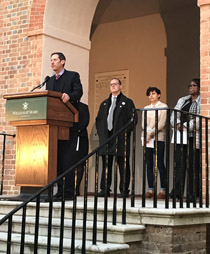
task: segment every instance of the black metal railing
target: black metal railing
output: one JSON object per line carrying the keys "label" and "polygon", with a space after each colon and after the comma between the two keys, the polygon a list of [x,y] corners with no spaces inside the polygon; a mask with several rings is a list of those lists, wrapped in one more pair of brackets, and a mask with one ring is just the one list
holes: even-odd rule
{"label": "black metal railing", "polygon": [[[51,249],[52,222],[53,212],[53,203],[54,199],[53,194],[53,187],[58,181],[62,181],[63,190],[61,199],[60,222],[60,232],[59,253],[62,253],[63,247],[64,229],[65,207],[66,202],[64,192],[65,184],[65,177],[70,171],[75,170],[75,189],[73,203],[72,231],[71,244],[71,253],[75,253],[75,242],[76,220],[77,199],[77,195],[76,191],[77,187],[77,169],[81,164],[85,163],[84,186],[84,195],[83,218],[83,222],[82,249],[82,253],[85,253],[86,243],[86,235],[87,213],[88,182],[89,159],[95,155],[96,157],[95,177],[96,181],[95,185],[94,204],[94,218],[92,243],[96,245],[97,239],[97,219],[98,187],[99,156],[99,152],[104,146],[108,147],[109,142],[114,139],[117,139],[118,135],[122,134],[124,131],[126,137],[127,129],[135,124],[134,118],[118,131],[103,144],[86,156],[72,167],[62,174],[49,184],[34,194],[27,200],[18,206],[8,214],[0,220],[0,225],[8,221],[7,244],[7,253],[11,253],[12,237],[12,229],[13,217],[16,213],[22,209],[22,217],[21,238],[20,253],[24,253],[25,232],[26,222],[26,214],[27,206],[30,202],[35,201],[36,203],[35,227],[34,240],[34,253],[38,253],[39,222],[40,212],[40,203],[43,201],[47,201],[42,199],[42,194],[48,192],[47,202],[49,202],[48,215],[48,236],[47,253],[50,253]],[[107,211],[108,207],[107,205],[108,197],[107,192],[104,198],[104,218],[103,239],[103,243],[107,243]],[[126,207],[126,196],[123,199],[123,213],[122,222],[125,223]],[[117,224],[116,223],[117,209],[117,204],[116,199],[114,203],[113,223]],[[116,186],[115,187],[115,198],[117,197]],[[107,187],[107,176],[105,181]]]}
{"label": "black metal railing", "polygon": [[[205,206],[209,208],[209,177],[208,173],[209,167],[209,155],[208,151],[209,133],[209,124],[210,118],[174,109],[168,109],[140,109],[139,112],[142,112],[143,117],[142,118],[144,125],[142,128],[144,142],[143,151],[142,170],[143,168],[142,181],[142,207],[146,207],[146,199],[145,195],[146,189],[146,173],[147,169],[146,160],[146,151],[147,147],[146,143],[147,131],[147,115],[148,111],[155,111],[154,151],[154,159],[155,163],[154,170],[154,190],[153,207],[157,208],[157,197],[158,169],[157,164],[158,158],[157,147],[159,131],[158,126],[158,111],[166,111],[165,136],[164,142],[165,144],[165,165],[166,169],[165,174],[166,185],[165,190],[165,208],[169,208],[169,198],[172,198],[172,207],[176,208],[178,200],[179,208],[183,208],[184,199],[186,202],[186,207],[190,209],[190,203],[193,203],[193,207],[196,207],[197,199],[199,199],[199,207],[203,207],[203,200],[205,200]],[[202,181],[202,171],[204,169],[203,164],[205,160],[205,172],[203,172],[203,176],[205,180],[205,187]],[[204,188],[206,192],[206,197],[203,197],[202,191]],[[180,183],[177,189],[177,179],[180,179]],[[176,156],[179,149],[180,151],[180,157]],[[178,130],[178,123],[180,123],[180,126]],[[173,139],[173,144],[171,143],[171,139]],[[187,177],[185,178],[185,171]],[[171,188],[173,191],[169,192]],[[186,179],[186,185],[185,180],[182,179]]]}
{"label": "black metal railing", "polygon": [[[86,245],[86,235],[88,204],[88,188],[89,160],[91,159],[95,162],[94,171],[95,169],[94,192],[93,223],[92,230],[92,245],[97,244],[98,229],[97,225],[98,221],[98,189],[100,166],[99,154],[102,148],[106,147],[106,157],[105,191],[104,202],[103,233],[103,243],[107,243],[108,207],[108,151],[110,142],[114,140],[115,144],[113,193],[112,200],[112,225],[119,223],[126,224],[126,215],[127,195],[125,187],[126,185],[126,170],[124,170],[123,183],[122,216],[121,221],[117,221],[117,213],[119,206],[117,195],[118,174],[117,167],[118,137],[123,134],[124,138],[124,169],[126,168],[127,152],[127,135],[132,129],[131,164],[131,177],[130,186],[131,186],[130,203],[131,207],[136,207],[136,201],[140,196],[142,203],[142,207],[146,207],[152,199],[154,208],[158,207],[157,193],[159,188],[158,183],[158,143],[159,111],[166,111],[165,133],[166,133],[164,141],[165,151],[165,166],[166,170],[165,179],[165,208],[168,209],[169,207],[176,208],[179,203],[179,208],[183,208],[185,202],[188,209],[192,203],[195,208],[197,204],[197,195],[199,200],[199,207],[209,207],[209,174],[208,176],[209,164],[208,146],[209,138],[209,118],[172,109],[160,108],[158,109],[138,109],[139,120],[137,126],[135,117],[103,144],[90,153],[68,170],[17,207],[0,220],[0,225],[6,222],[8,223],[7,242],[7,253],[11,253],[12,237],[12,228],[13,216],[22,209],[22,220],[20,253],[24,253],[26,218],[26,212],[28,204],[32,201],[36,202],[35,230],[34,237],[34,253],[38,253],[40,205],[42,201],[42,194],[48,192],[48,200],[49,204],[48,211],[48,217],[47,254],[51,252],[52,223],[54,202],[53,191],[53,186],[61,180],[63,184],[63,190],[61,199],[60,220],[60,232],[59,253],[62,253],[63,248],[65,208],[66,202],[64,192],[66,175],[73,170],[75,171],[75,183],[72,213],[71,253],[75,252],[77,209],[77,169],[81,164],[85,163],[84,178],[83,208],[82,253],[85,253]],[[154,189],[154,196],[150,201],[146,199],[147,181],[146,177],[147,167],[146,161],[147,141],[147,131],[148,111],[155,111],[154,142],[154,173],[153,177]],[[178,198],[176,191],[177,166],[176,155],[177,149],[181,149],[181,168],[180,175],[182,179],[185,166],[186,170],[186,183],[181,181],[179,188],[180,194]],[[194,160],[192,164],[194,166],[190,168],[189,153],[191,149],[194,158],[198,151],[200,160],[198,172],[199,193],[196,193],[197,176]],[[180,141],[175,134],[173,144],[171,144],[172,131],[170,127],[173,127],[175,133],[177,133],[177,128],[178,118],[181,119],[181,127],[184,123],[182,119],[186,119],[185,126],[180,128]],[[137,140],[137,136],[142,136],[138,133],[142,133],[143,141],[143,146],[139,145],[140,139]],[[193,183],[190,182],[190,169],[193,172]],[[193,193],[192,200],[190,200],[190,185],[193,189]],[[174,115],[174,121],[172,126],[170,122],[172,112]],[[139,178],[136,177],[138,166],[141,173]],[[182,156],[185,149],[186,151],[186,161],[184,161]],[[170,203],[170,190],[173,189],[172,198]],[[201,194],[204,188],[206,192],[205,197]],[[193,144],[189,143],[192,138]],[[202,179],[202,169],[203,171],[203,182]]]}

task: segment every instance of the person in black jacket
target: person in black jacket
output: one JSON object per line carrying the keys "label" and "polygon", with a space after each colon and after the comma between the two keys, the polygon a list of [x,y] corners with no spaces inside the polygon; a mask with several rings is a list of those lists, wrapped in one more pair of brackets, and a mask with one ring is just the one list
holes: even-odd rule
{"label": "person in black jacket", "polygon": [[[77,131],[77,135],[76,152],[76,156],[78,161],[82,160],[88,153],[89,144],[87,128],[89,123],[89,112],[88,105],[85,104],[81,102],[78,103],[79,117],[79,122],[77,123],[75,123],[75,128]],[[82,179],[85,166],[85,162],[79,165],[77,169],[77,195],[80,195],[80,191],[79,190]]]}
{"label": "person in black jacket", "polygon": [[51,54],[51,64],[52,70],[56,73],[47,81],[46,86],[46,90],[50,90],[57,91],[62,93],[62,100],[65,104],[68,100],[69,101],[74,104],[78,102],[82,96],[83,94],[82,83],[81,85],[80,77],[78,73],[73,71],[68,71],[64,69],[66,59],[63,53],[59,52],[56,52]]}
{"label": "person in black jacket", "polygon": [[[51,64],[52,70],[56,73],[46,82],[46,90],[50,90],[57,91],[62,93],[62,98],[63,103],[70,101],[78,110],[78,103],[83,93],[82,85],[80,80],[79,73],[72,71],[68,71],[64,69],[66,59],[63,53],[59,52],[51,53]],[[58,140],[58,169],[57,174],[59,175],[68,169],[72,166],[78,161],[80,157],[76,156],[76,147],[78,134],[74,123],[74,127],[70,128],[70,140]],[[72,172],[66,176],[65,185],[65,199],[72,199],[74,192],[74,172]],[[60,181],[58,184],[58,191],[54,197],[59,198],[62,196],[62,184]]]}
{"label": "person in black jacket", "polygon": [[[110,81],[110,89],[111,93],[109,97],[101,103],[96,119],[96,126],[97,132],[99,136],[99,141],[100,145],[104,143],[111,135],[115,133],[132,119],[135,111],[135,107],[133,101],[121,93],[122,85],[120,79],[115,78]],[[124,145],[125,141],[124,137],[124,133],[119,135],[118,142],[117,162],[119,167],[120,177],[120,186],[119,186],[121,194],[118,196],[123,197],[123,187],[124,165]],[[130,166],[129,162],[130,150],[130,136],[133,125],[129,128],[127,136],[126,167],[126,176],[125,195],[128,196],[129,195],[130,173]],[[108,158],[108,187],[107,191],[108,197],[110,194],[110,189],[112,178],[112,169],[113,159],[115,152],[115,141],[109,143]],[[106,147],[104,147],[99,152],[102,157],[103,165],[101,181],[101,185],[100,186],[101,190],[97,196],[103,197],[105,194],[105,180],[106,158]]]}

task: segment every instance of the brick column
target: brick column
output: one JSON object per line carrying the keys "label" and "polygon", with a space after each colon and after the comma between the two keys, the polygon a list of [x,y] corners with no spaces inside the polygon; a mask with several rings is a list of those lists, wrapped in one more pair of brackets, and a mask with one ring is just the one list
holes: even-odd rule
{"label": "brick column", "polygon": [[[40,83],[41,79],[42,57],[42,45],[43,37],[42,33],[43,29],[43,19],[46,1],[47,0],[9,0],[1,0],[0,17],[0,132],[4,131],[10,134],[15,134],[15,128],[11,127],[5,119],[5,100],[3,99],[3,95],[9,93],[15,93],[29,91],[34,86]],[[19,187],[15,186],[15,153],[16,155],[15,139],[9,138],[8,137],[6,145],[5,172],[3,194],[12,195],[19,193]],[[2,137],[0,137],[0,160],[2,160]],[[0,169],[0,175],[1,173],[1,167]]]}
{"label": "brick column", "polygon": [[210,45],[210,18],[209,20],[210,14],[210,0],[198,0],[198,6],[200,6],[200,66],[201,88],[201,105],[202,115],[209,116],[210,116],[210,104],[208,98],[210,98]]}
{"label": "brick column", "polygon": [[[198,0],[198,5],[200,8],[200,67],[201,89],[201,115],[205,116],[210,117],[210,63],[210,11],[210,0]],[[203,182],[203,196],[205,199],[206,189],[206,164],[204,156],[203,157],[203,178],[202,176]],[[203,151],[205,154],[205,135],[203,132]]]}

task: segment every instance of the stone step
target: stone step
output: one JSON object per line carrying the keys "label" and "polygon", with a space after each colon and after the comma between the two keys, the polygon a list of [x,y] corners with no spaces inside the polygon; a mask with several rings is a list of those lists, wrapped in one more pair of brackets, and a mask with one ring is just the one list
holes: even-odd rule
{"label": "stone step", "polygon": [[[107,244],[99,243],[96,245],[92,245],[92,241],[86,241],[86,254],[97,254],[101,253],[112,254],[126,254],[129,247],[127,244],[113,244],[109,243]],[[12,234],[12,240],[11,253],[14,254],[19,254],[20,252],[20,247],[21,235],[19,234]],[[34,236],[32,235],[26,235],[25,238],[24,253],[31,254],[35,253],[34,252],[33,247],[34,240]],[[40,236],[38,240],[38,253],[41,254],[46,254],[47,250],[47,237],[43,236]],[[1,231],[0,236],[0,253],[6,253],[7,247],[7,234]],[[59,253],[59,238],[55,237],[52,237],[51,242],[51,254],[55,254]],[[68,239],[63,238],[63,254],[68,254],[70,253],[71,245],[71,241]],[[76,240],[75,243],[75,254],[81,254],[82,245],[82,241]]]}
{"label": "stone step", "polygon": [[[109,221],[107,224],[107,241],[111,243],[125,243],[141,241],[142,239],[142,234],[146,228],[141,225],[133,225],[129,224],[123,225],[121,224],[113,225]],[[39,224],[39,236],[46,236],[48,233],[48,217],[40,217]],[[27,216],[26,219],[26,225],[25,230],[26,234],[34,234],[35,230],[35,217]],[[20,233],[21,231],[22,220],[21,216],[14,215],[12,223],[12,232],[16,233]],[[52,218],[52,237],[59,237],[60,233],[60,218]],[[64,238],[68,238],[71,239],[72,227],[72,219],[65,219],[64,224]],[[83,227],[83,220],[76,220],[76,226],[75,239],[82,239]],[[86,239],[92,241],[92,235],[93,221],[87,221],[86,230]],[[97,222],[97,240],[102,242],[103,236],[103,222]],[[4,224],[0,226],[0,232],[7,232],[8,228],[5,222]],[[0,216],[0,218],[4,216]]]}
{"label": "stone step", "polygon": [[[139,225],[141,221],[139,210],[139,208],[130,208],[130,200],[128,199],[127,201],[129,204],[126,209],[126,223],[131,224]],[[16,208],[22,202],[14,201],[0,201],[1,209],[0,214],[5,214],[9,213],[12,209]],[[97,221],[104,221],[104,205],[103,198],[99,198],[97,210]],[[77,219],[83,219],[83,197],[78,197],[77,202]],[[40,216],[48,218],[49,214],[49,203],[42,202],[40,205]],[[89,197],[88,201],[87,220],[93,220],[93,214],[94,210],[93,205],[93,197]],[[60,218],[61,212],[61,202],[53,202],[53,218]],[[72,218],[72,213],[73,201],[67,201],[65,204],[65,218]],[[35,216],[36,212],[36,202],[30,202],[27,206],[27,216]],[[122,199],[118,201],[117,214],[117,223],[122,223]],[[113,213],[113,209],[112,200],[109,201],[108,206],[107,221],[112,222]],[[23,210],[20,210],[17,214],[21,215]]]}

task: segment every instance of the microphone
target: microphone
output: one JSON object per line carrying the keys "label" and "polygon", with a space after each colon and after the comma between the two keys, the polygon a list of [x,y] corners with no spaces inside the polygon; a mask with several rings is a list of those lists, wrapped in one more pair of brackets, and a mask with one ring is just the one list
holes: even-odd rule
{"label": "microphone", "polygon": [[46,76],[43,82],[37,86],[35,86],[31,91],[32,93],[35,89],[39,88],[42,88],[45,84],[50,78],[49,76]]}

